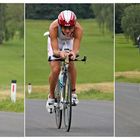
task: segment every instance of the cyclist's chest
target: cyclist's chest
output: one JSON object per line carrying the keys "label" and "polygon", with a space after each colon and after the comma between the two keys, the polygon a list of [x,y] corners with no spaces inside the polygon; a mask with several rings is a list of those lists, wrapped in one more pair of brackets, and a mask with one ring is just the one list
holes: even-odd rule
{"label": "cyclist's chest", "polygon": [[61,31],[58,35],[58,39],[61,40],[70,40],[74,38],[73,36],[73,32],[70,36],[65,36]]}

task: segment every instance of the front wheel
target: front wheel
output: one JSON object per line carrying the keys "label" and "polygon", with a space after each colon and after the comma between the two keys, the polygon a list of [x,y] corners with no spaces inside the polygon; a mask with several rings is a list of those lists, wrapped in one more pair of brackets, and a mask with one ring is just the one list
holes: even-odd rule
{"label": "front wheel", "polygon": [[64,97],[64,104],[63,108],[64,122],[65,128],[68,133],[69,131],[71,126],[72,112],[72,99],[71,95],[72,97],[71,92],[71,83],[70,79],[69,74],[66,76],[65,77],[65,82],[66,84],[65,85],[63,97]]}
{"label": "front wheel", "polygon": [[57,84],[55,90],[55,102],[56,106],[54,106],[55,113],[55,117],[57,128],[60,129],[61,128],[62,118],[62,109],[60,109],[60,91],[59,84]]}

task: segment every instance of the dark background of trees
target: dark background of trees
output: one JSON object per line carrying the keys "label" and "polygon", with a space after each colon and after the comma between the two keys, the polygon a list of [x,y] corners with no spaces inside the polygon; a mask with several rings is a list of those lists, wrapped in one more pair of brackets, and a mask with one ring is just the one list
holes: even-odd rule
{"label": "dark background of trees", "polygon": [[127,39],[131,39],[132,40],[134,44],[135,44],[139,43],[137,42],[137,38],[140,34],[140,4],[136,3],[130,4],[130,3],[128,4],[115,4],[115,33],[124,33],[124,34]]}
{"label": "dark background of trees", "polygon": [[70,10],[72,10],[77,16],[77,18],[83,18],[85,19],[90,18],[94,18],[94,13],[92,9],[91,4],[26,4],[26,18],[29,19],[47,19],[52,20],[56,19],[59,13],[65,9]]}
{"label": "dark background of trees", "polygon": [[129,6],[134,4],[126,4],[122,3],[120,4],[115,4],[115,33],[123,33],[123,30],[121,26],[121,20],[124,13],[125,8],[127,8]]}
{"label": "dark background of trees", "polygon": [[0,4],[0,44],[1,44],[5,41],[7,41],[11,39],[13,39],[13,38],[15,35],[19,37],[19,38],[23,38],[24,34],[24,4]]}

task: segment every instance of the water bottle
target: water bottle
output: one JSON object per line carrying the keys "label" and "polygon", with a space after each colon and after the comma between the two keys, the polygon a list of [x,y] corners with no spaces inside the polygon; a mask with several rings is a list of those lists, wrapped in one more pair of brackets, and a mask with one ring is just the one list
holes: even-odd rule
{"label": "water bottle", "polygon": [[62,94],[63,86],[63,75],[62,70],[59,75],[59,83],[60,97],[60,110],[64,109],[63,108],[63,98]]}

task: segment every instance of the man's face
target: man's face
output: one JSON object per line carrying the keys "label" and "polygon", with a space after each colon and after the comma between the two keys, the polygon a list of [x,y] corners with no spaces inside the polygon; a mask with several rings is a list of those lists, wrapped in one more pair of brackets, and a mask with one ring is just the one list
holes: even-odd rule
{"label": "man's face", "polygon": [[63,34],[67,36],[67,37],[71,36],[71,34],[74,30],[74,26],[66,27],[68,26],[62,26],[62,30]]}

